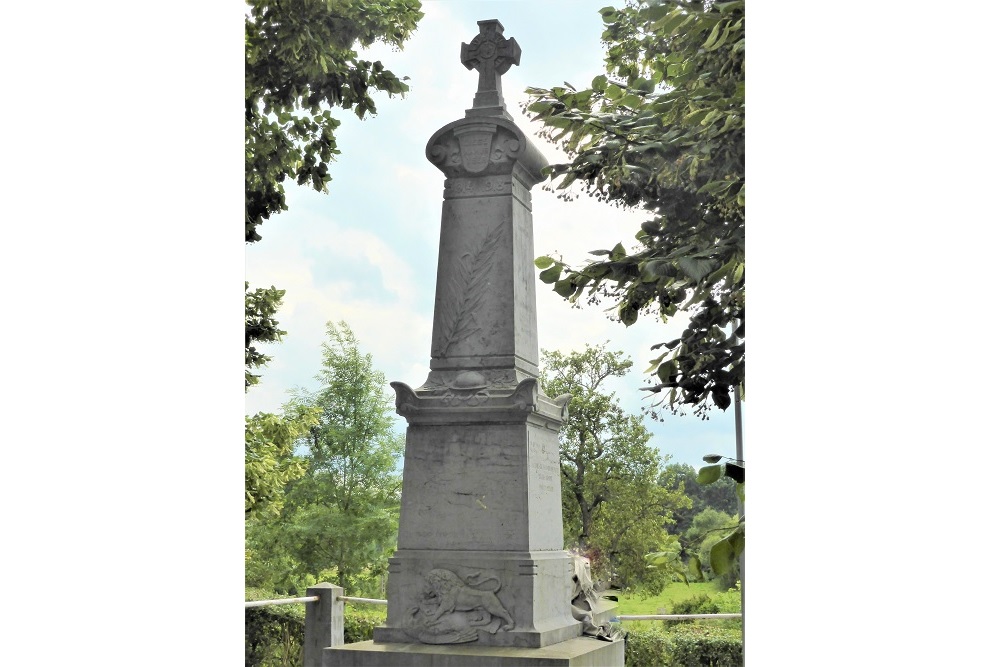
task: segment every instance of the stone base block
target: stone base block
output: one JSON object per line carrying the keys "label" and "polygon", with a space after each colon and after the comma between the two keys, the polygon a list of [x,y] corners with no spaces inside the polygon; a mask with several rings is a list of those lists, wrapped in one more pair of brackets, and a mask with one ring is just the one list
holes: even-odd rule
{"label": "stone base block", "polygon": [[512,647],[409,644],[376,644],[370,641],[324,649],[322,667],[622,667],[624,663],[624,640],[607,642],[591,638],[578,637],[567,641],[540,648],[518,648]]}
{"label": "stone base block", "polygon": [[[526,648],[538,648],[563,642],[581,635],[581,624],[572,617],[569,601],[572,596],[572,568],[569,555],[564,551],[519,552],[511,551],[401,550],[389,559],[388,604],[386,625],[374,629],[373,638],[375,642],[408,644],[419,640],[429,644],[460,644],[474,641],[479,645]],[[429,615],[422,605],[430,605]],[[436,617],[434,611],[447,613]]]}

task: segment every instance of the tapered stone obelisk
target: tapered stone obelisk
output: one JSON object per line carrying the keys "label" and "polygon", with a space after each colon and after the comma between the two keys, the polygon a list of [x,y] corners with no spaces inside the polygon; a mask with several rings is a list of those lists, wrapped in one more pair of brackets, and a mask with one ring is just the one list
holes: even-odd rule
{"label": "tapered stone obelisk", "polygon": [[581,637],[581,624],[571,616],[572,563],[563,548],[558,437],[569,396],[554,400],[539,391],[531,187],[541,181],[545,159],[513,121],[503,102],[500,76],[521,58],[517,41],[505,38],[499,20],[479,21],[480,33],[461,49],[461,63],[480,72],[478,91],[464,118],[442,127],[427,142],[426,157],[445,174],[430,370],[427,380],[416,389],[394,381],[397,411],[408,420],[397,552],[390,560],[387,591],[388,617],[385,626],[375,629],[374,641],[328,649],[323,665],[527,665],[544,656],[561,665],[622,665],[623,642],[606,643]]}

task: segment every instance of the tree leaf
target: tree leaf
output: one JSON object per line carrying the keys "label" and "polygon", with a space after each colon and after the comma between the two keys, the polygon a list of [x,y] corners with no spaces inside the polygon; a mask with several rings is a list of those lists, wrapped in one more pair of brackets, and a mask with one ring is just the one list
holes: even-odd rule
{"label": "tree leaf", "polygon": [[554,264],[554,265],[543,271],[539,274],[539,278],[543,283],[550,284],[557,281],[562,271],[562,267],[558,264]]}
{"label": "tree leaf", "polygon": [[725,410],[731,405],[731,398],[728,389],[724,387],[717,386],[712,389],[711,394],[713,401],[720,409]]}
{"label": "tree leaf", "polygon": [[545,269],[551,266],[555,263],[554,259],[548,256],[540,256],[534,260],[535,266],[539,269]]}
{"label": "tree leaf", "polygon": [[729,572],[736,559],[733,547],[727,539],[721,540],[712,547],[710,553],[710,564],[713,572],[718,575],[725,574]]}
{"label": "tree leaf", "polygon": [[571,279],[567,278],[566,279],[558,280],[553,286],[554,291],[561,296],[568,299],[576,290],[576,288]]}
{"label": "tree leaf", "polygon": [[699,468],[696,479],[697,483],[704,485],[710,484],[721,478],[722,474],[722,466],[719,464],[715,464]]}
{"label": "tree leaf", "polygon": [[695,281],[699,281],[709,275],[714,270],[714,263],[710,260],[687,256],[683,256],[677,259],[677,266],[686,274]]}

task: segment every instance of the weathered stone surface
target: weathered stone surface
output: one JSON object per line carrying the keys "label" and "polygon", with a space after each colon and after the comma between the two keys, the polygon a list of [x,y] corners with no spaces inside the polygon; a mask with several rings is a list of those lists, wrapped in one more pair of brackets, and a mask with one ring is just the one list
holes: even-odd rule
{"label": "weathered stone surface", "polygon": [[520,64],[521,49],[513,38],[503,38],[503,25],[496,19],[478,21],[480,32],[469,44],[463,43],[461,51],[461,62],[470,70],[474,68],[479,72],[479,83],[472,109],[467,110],[467,116],[480,115],[494,115],[507,114],[502,94],[501,75],[507,71],[511,65]]}
{"label": "weathered stone surface", "polygon": [[464,645],[443,646],[420,644],[380,644],[365,642],[327,649],[323,657],[323,667],[579,667],[606,667],[624,664],[624,640],[606,642],[590,638],[579,637],[551,646],[534,649]]}

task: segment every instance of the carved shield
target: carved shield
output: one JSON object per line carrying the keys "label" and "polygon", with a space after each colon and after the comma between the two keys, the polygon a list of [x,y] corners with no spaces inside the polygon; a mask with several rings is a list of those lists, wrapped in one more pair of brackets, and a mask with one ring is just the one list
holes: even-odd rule
{"label": "carved shield", "polygon": [[460,151],[464,167],[471,173],[477,173],[482,171],[488,166],[492,142],[493,132],[469,132],[458,135]]}

